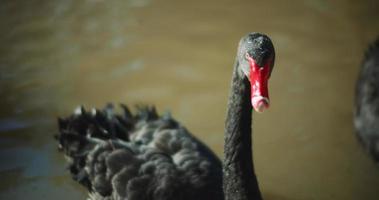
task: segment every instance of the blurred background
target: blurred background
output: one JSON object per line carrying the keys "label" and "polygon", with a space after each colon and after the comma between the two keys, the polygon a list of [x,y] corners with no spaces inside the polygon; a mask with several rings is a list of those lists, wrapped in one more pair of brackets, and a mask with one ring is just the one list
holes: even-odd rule
{"label": "blurred background", "polygon": [[259,181],[265,200],[354,200],[359,199],[372,200],[379,199],[379,170],[356,140],[352,124],[352,115],[354,86],[364,51],[369,43],[379,34],[379,1],[373,0],[295,0],[291,1],[205,0],[180,1],[174,0],[128,0],[120,1],[88,0],[79,1],[37,0],[33,1],[3,0],[0,4],[0,120],[0,199],[86,199],[86,191],[78,184],[71,180],[62,154],[58,154],[53,135],[57,133],[56,117],[70,114],[76,106],[82,104],[88,108],[104,106],[108,102],[135,104],[140,103],[155,104],[160,112],[168,110],[195,135],[207,144],[222,158],[224,118],[232,68],[239,38],[249,32],[253,31],[267,33],[274,42],[277,56],[275,68],[270,80],[271,109],[263,114],[254,116],[254,157]]}

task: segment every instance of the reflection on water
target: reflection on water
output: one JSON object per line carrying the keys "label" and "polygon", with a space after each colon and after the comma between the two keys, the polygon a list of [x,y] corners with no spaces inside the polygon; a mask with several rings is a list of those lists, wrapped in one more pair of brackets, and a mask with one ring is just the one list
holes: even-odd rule
{"label": "reflection on water", "polygon": [[161,112],[169,108],[177,118],[222,157],[223,124],[232,66],[238,39],[249,31],[265,32],[271,36],[276,46],[277,54],[277,64],[270,83],[272,107],[267,113],[255,116],[254,136],[256,168],[263,193],[267,200],[352,199],[379,199],[379,170],[357,144],[352,127],[353,88],[360,61],[366,46],[379,32],[379,3],[375,1],[358,1],[340,0],[332,2],[324,0],[268,1],[174,1],[146,0],[111,1],[96,0],[76,1],[41,0],[37,1],[7,1],[0,3],[0,106],[0,157],[4,160],[0,164],[0,175],[4,178],[0,185],[0,199],[75,199],[85,199],[85,191],[70,179],[62,156],[57,152],[52,136],[56,131],[55,116],[68,114],[79,103],[89,107],[102,106],[108,101],[132,103],[154,103]]}

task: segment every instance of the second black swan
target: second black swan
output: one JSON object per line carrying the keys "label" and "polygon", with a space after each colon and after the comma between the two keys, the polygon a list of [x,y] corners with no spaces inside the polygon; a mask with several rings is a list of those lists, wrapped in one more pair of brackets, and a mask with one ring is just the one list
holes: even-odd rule
{"label": "second black swan", "polygon": [[122,106],[124,113],[120,114],[115,113],[110,105],[101,110],[87,111],[83,108],[79,108],[70,116],[59,119],[59,133],[56,137],[59,143],[59,147],[65,154],[69,161],[69,168],[73,179],[85,186],[89,192],[89,199],[96,200],[207,200],[258,200],[262,198],[254,168],[252,153],[252,110],[262,112],[269,107],[268,80],[274,67],[275,53],[273,45],[268,36],[258,33],[249,33],[240,40],[233,71],[225,125],[224,163],[220,161],[210,149],[188,132],[186,128],[176,121],[168,114],[158,115],[154,107],[150,106],[137,107],[137,111],[134,115],[126,106]]}
{"label": "second black swan", "polygon": [[358,137],[364,146],[375,161],[379,163],[379,37],[367,50],[363,61],[358,80],[356,86],[355,97],[355,101],[354,124]]}

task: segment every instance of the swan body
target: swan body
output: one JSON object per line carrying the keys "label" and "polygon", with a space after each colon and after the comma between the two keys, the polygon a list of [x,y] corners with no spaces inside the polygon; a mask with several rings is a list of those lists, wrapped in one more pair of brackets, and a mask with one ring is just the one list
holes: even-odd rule
{"label": "swan body", "polygon": [[[154,107],[138,107],[136,115],[132,114],[126,106],[122,106],[124,111],[122,115],[114,113],[113,106],[108,106],[101,110],[95,110],[88,112],[82,107],[78,108],[74,114],[66,119],[60,119],[59,124],[60,133],[59,138],[60,143],[66,155],[71,158],[70,169],[74,179],[86,186],[91,192],[92,199],[199,199],[221,199],[222,195],[221,176],[221,162],[208,148],[195,138],[182,126],[167,114],[159,117]],[[195,193],[192,191],[200,191]]]}
{"label": "swan body", "polygon": [[73,179],[85,186],[89,191],[89,199],[96,200],[195,200],[258,200],[262,199],[253,165],[251,137],[252,137],[252,109],[262,113],[269,105],[268,88],[267,84],[273,68],[275,55],[274,49],[270,39],[265,35],[258,33],[249,33],[240,40],[233,72],[231,88],[225,125],[225,135],[224,162],[222,163],[212,151],[196,138],[183,126],[168,114],[159,115],[153,106],[139,106],[134,115],[127,106],[122,105],[123,113],[119,114],[115,113],[112,105],[107,105],[104,109],[88,111],[81,106],[70,116],[59,119],[59,134],[55,136],[58,141],[60,150],[64,152],[69,162],[69,168]]}
{"label": "swan body", "polygon": [[359,139],[370,154],[376,162],[379,162],[379,37],[369,48],[366,53],[358,79],[356,86],[355,97],[354,125]]}

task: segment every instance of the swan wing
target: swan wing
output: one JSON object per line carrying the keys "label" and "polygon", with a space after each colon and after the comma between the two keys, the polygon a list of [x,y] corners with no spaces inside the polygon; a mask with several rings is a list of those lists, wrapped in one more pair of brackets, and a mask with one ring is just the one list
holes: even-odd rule
{"label": "swan wing", "polygon": [[59,119],[59,133],[56,137],[59,142],[59,147],[65,154],[69,161],[69,168],[73,178],[89,189],[90,193],[89,199],[97,200],[102,199],[116,200],[121,199],[135,200],[150,199],[222,199],[222,172],[220,160],[203,144],[194,137],[169,114],[159,116],[153,106],[138,106],[136,114],[132,114],[127,106],[121,106],[124,112],[120,114],[115,113],[112,105],[108,105],[102,110],[93,110],[88,112],[82,107],[78,108],[71,116]]}

